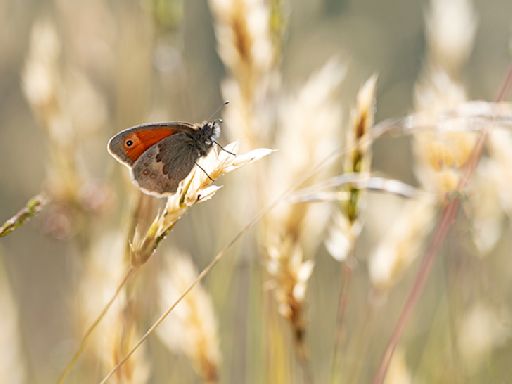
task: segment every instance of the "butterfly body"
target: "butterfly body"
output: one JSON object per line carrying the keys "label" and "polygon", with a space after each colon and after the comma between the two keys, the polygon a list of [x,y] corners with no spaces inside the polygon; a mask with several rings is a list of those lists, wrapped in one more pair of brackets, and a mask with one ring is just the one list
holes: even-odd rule
{"label": "butterfly body", "polygon": [[179,182],[185,178],[193,168],[198,159],[208,154],[220,132],[220,126],[218,121],[195,124],[179,122],[152,123],[139,125],[122,131],[111,138],[108,144],[108,151],[119,161],[130,168],[133,181],[146,193],[158,196],[168,195],[176,192]]}

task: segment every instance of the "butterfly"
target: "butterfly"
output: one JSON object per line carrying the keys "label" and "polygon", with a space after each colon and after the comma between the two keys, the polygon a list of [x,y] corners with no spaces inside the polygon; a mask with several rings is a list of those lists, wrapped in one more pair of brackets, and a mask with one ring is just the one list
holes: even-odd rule
{"label": "butterfly", "polygon": [[180,182],[189,174],[200,158],[206,156],[211,150],[220,134],[220,120],[214,120],[195,124],[184,122],[169,122],[141,124],[124,130],[113,136],[108,143],[108,150],[111,155],[120,162],[130,168],[132,179],[137,186],[145,193],[159,197],[175,193]]}

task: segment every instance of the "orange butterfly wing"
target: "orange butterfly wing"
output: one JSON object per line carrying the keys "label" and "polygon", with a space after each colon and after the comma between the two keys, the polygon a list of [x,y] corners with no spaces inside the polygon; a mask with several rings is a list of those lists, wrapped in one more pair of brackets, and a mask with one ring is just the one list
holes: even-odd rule
{"label": "orange butterfly wing", "polygon": [[[126,156],[134,163],[147,149],[163,139],[176,133],[176,129],[170,128],[157,128],[154,129],[135,131],[127,135],[124,141],[124,148]],[[132,145],[128,145],[129,142]]]}
{"label": "orange butterfly wing", "polygon": [[196,129],[195,125],[183,122],[167,122],[165,123],[154,123],[142,124],[125,130],[120,132],[110,139],[108,146],[109,151],[116,159],[130,167],[147,149],[164,139],[176,133],[192,129]]}

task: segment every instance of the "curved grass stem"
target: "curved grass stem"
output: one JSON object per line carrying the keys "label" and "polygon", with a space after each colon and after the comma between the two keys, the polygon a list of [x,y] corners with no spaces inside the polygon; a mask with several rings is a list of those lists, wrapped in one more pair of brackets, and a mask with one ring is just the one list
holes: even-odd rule
{"label": "curved grass stem", "polygon": [[78,348],[74,354],[71,359],[66,365],[59,377],[57,381],[58,384],[64,383],[66,379],[77,362],[79,358],[84,351],[88,341],[92,333],[96,328],[102,320],[118,296],[121,291],[129,280],[133,274],[138,268],[131,265],[117,287],[114,293],[109,300],[102,309],[100,313],[91,324],[87,329],[84,335],[81,340]]}
{"label": "curved grass stem", "polygon": [[[306,182],[313,177],[320,168],[329,162],[341,155],[343,151],[336,150],[329,154],[315,166],[297,183],[288,188],[280,194],[265,208],[258,213],[239,231],[225,247],[219,251],[213,259],[201,272],[191,284],[180,296],[148,329],[144,334],[130,350],[107,374],[99,384],[105,384],[114,374],[131,356],[149,336],[165,319],[183,299],[209,272],[223,257],[228,250],[252,227],[257,223],[272,209],[287,196]],[[375,138],[381,135],[387,130],[384,129],[372,137]]]}

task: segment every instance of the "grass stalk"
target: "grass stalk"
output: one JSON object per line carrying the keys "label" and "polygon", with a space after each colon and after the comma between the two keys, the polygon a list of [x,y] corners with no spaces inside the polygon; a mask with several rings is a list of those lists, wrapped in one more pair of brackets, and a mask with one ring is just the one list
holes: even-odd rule
{"label": "grass stalk", "polygon": [[[421,263],[420,267],[396,325],[387,345],[376,374],[373,380],[373,384],[382,384],[385,379],[387,371],[395,350],[400,340],[406,325],[423,291],[434,262],[456,218],[461,202],[461,195],[468,184],[480,159],[488,133],[487,125],[480,133],[475,144],[463,175],[459,182],[456,190],[450,199],[446,202],[437,226],[429,246],[426,251]],[[497,102],[502,101],[512,84],[512,66],[510,66],[505,79],[496,99]]]}
{"label": "grass stalk", "polygon": [[302,372],[303,380],[304,384],[314,384],[313,373],[311,367],[311,363],[305,346],[304,344],[304,340],[299,341],[295,340],[297,345],[295,349],[296,353],[296,357]]}
{"label": "grass stalk", "polygon": [[[77,349],[70,360],[66,365],[59,377],[57,383],[63,384],[67,378],[80,357],[85,350],[90,337],[107,313],[112,305],[115,301],[130,279],[132,275],[138,268],[138,266],[132,264],[127,270],[111,297],[103,307],[101,311],[91,324],[89,326],[83,336]],[[137,201],[133,210],[130,216],[128,227],[127,240],[125,243],[125,255],[130,256],[131,254],[131,243],[137,228],[137,224],[141,221],[142,211],[148,198],[140,192],[137,197]]]}
{"label": "grass stalk", "polygon": [[340,274],[341,286],[339,291],[336,318],[336,326],[335,341],[332,361],[331,366],[331,381],[336,382],[339,375],[337,368],[341,366],[338,362],[341,352],[340,350],[345,338],[345,318],[346,312],[353,274],[353,267],[351,264],[352,250],[350,250],[346,260],[340,264]]}
{"label": "grass stalk", "polygon": [[105,304],[100,313],[91,324],[87,329],[84,335],[81,340],[78,348],[70,360],[66,365],[62,372],[57,381],[60,384],[64,383],[66,379],[77,362],[79,358],[84,351],[89,339],[93,332],[105,316],[112,305],[115,301],[119,294],[125,286],[130,279],[134,273],[138,268],[134,266],[130,266],[111,297],[107,303]]}

